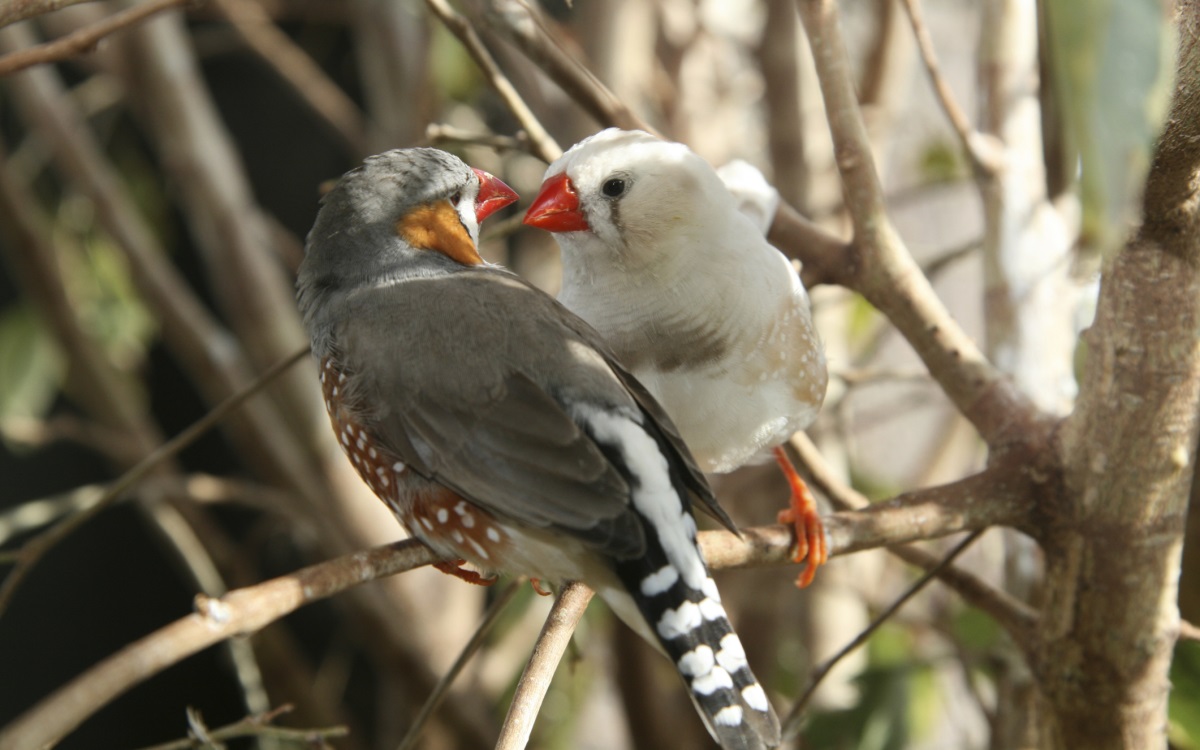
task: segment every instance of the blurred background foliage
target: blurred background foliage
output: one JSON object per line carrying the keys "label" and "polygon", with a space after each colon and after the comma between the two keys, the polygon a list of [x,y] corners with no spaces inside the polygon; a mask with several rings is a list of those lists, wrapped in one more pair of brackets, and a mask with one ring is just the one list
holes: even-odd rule
{"label": "blurred background foliage", "polygon": [[[414,0],[219,0],[176,11],[108,39],[97,53],[0,80],[0,546],[9,551],[93,501],[98,490],[165,437],[178,433],[266,365],[302,344],[288,290],[323,184],[371,152],[433,142],[504,178],[528,199],[545,169],[520,138],[493,148],[491,135],[514,137],[520,128],[457,39]],[[1024,244],[1058,253],[1065,308],[1048,312],[1015,297],[1001,316],[986,305],[995,269],[1022,265],[994,237],[971,167],[927,82],[899,1],[847,0],[841,6],[865,113],[897,225],[954,314],[977,339],[1053,349],[1073,372],[1075,339],[1095,294],[1096,250],[1110,248],[1129,230],[1166,90],[1172,44],[1163,2],[1103,3],[929,0],[924,11],[944,76],[973,121],[994,121],[1012,159],[1032,163],[1035,203],[1052,208],[1066,241],[1025,236]],[[246,418],[231,420],[54,549],[32,572],[0,618],[0,725],[103,656],[190,610],[192,594],[247,585],[338,553],[397,538],[402,531],[348,472],[314,401],[315,378],[308,362]],[[424,570],[305,609],[234,647],[212,648],[129,692],[62,742],[66,748],[137,747],[185,735],[188,706],[212,728],[290,702],[283,725],[350,727],[339,748],[395,748],[427,694],[495,596]],[[793,206],[836,230],[845,222],[821,101],[793,4],[776,0],[579,0],[535,6],[537,21],[640,116],[717,164],[739,157],[759,166]],[[934,586],[900,612],[818,692],[797,747],[885,750],[905,748],[1016,748],[1029,680],[1010,645],[990,620]],[[834,376],[825,411],[812,433],[828,459],[873,499],[958,477],[982,465],[983,448],[881,315],[857,295],[822,287],[813,293]],[[708,741],[669,669],[594,605],[550,691],[532,745],[547,748],[702,747]],[[809,668],[848,641],[914,577],[878,551],[833,561],[812,591],[795,592],[789,570],[739,571],[719,577],[755,665],[784,713],[805,687]],[[419,744],[433,749],[488,746],[548,606],[523,586]],[[461,8],[543,124],[564,147],[601,127],[509,41],[504,24],[528,11],[523,2],[466,0]],[[515,208],[487,226],[487,255],[555,291],[558,252],[547,236],[518,229]],[[1014,547],[997,531],[968,553],[965,564],[997,585],[1036,597],[1036,547]],[[1177,748],[1200,748],[1200,647],[1180,644],[1172,673],[1171,742]],[[753,466],[717,484],[739,524],[769,524],[786,491],[772,472]],[[83,27],[121,7],[104,2],[79,5],[0,31],[5,53]],[[1004,87],[991,75],[1006,64],[1032,81],[1033,135],[1008,129],[1021,113],[987,105]],[[1047,343],[1005,338],[1003,319],[1048,316],[1070,333]],[[983,54],[1003,27],[1002,50],[1034,45],[1033,69]],[[1184,617],[1200,619],[1195,555],[1184,564]],[[991,350],[1022,376],[1022,356]],[[1031,22],[992,23],[1032,8]]]}

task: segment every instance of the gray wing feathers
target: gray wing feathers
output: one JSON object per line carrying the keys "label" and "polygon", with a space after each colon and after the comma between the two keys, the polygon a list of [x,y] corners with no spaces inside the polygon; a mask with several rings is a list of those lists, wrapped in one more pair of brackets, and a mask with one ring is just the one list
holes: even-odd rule
{"label": "gray wing feathers", "polygon": [[[365,416],[381,440],[417,470],[494,513],[537,527],[562,529],[621,559],[643,554],[645,541],[641,523],[628,504],[629,486],[595,442],[573,420],[554,379],[574,387],[584,382],[590,402],[628,410],[638,408],[619,379],[608,368],[597,368],[586,347],[564,346],[559,310],[551,298],[521,284],[485,282],[464,285],[461,273],[455,286],[444,286],[432,279],[375,287],[352,300],[337,335],[366,402],[389,404],[390,408]],[[422,341],[420,353],[408,348],[408,341]]]}

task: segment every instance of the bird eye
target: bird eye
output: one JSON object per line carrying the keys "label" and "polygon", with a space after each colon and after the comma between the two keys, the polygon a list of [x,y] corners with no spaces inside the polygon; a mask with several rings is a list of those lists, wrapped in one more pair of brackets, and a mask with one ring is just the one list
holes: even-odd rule
{"label": "bird eye", "polygon": [[459,202],[461,198],[461,192],[455,192],[449,199],[452,204],[456,206]]}
{"label": "bird eye", "polygon": [[614,198],[622,195],[627,185],[623,179],[613,178],[604,182],[602,186],[602,192],[605,196]]}

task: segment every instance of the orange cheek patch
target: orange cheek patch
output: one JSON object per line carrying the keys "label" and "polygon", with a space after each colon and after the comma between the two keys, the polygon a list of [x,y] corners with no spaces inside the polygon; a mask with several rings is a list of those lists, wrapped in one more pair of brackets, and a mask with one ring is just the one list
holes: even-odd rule
{"label": "orange cheek patch", "polygon": [[418,207],[410,212],[396,224],[397,234],[414,248],[437,251],[463,265],[482,265],[483,261],[454,208],[448,200]]}

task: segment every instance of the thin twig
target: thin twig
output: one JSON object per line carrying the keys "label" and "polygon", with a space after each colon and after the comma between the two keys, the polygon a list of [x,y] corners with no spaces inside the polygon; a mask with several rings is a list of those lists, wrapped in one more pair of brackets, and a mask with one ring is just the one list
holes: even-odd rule
{"label": "thin twig", "polygon": [[503,73],[469,21],[455,10],[444,0],[426,0],[426,4],[448,29],[460,40],[481,70],[488,81],[500,96],[526,133],[536,156],[549,163],[562,155],[562,150],[541,124],[509,80]]}
{"label": "thin twig", "polygon": [[193,2],[193,0],[151,0],[146,3],[123,10],[102,21],[55,40],[0,57],[0,77],[35,65],[59,61],[90,51],[106,36],[134,25],[157,13]]}
{"label": "thin twig", "polygon": [[140,455],[136,447],[122,432],[102,423],[85,417],[72,415],[59,415],[44,420],[33,418],[11,417],[0,422],[0,434],[5,440],[20,443],[30,448],[38,449],[59,441],[72,441],[104,456],[117,464],[133,464]]}
{"label": "thin twig", "polygon": [[506,607],[510,603],[524,583],[521,578],[510,582],[490,606],[480,624],[455,661],[439,681],[416,716],[397,750],[410,750],[414,747],[428,719],[439,706],[450,687],[472,657],[478,650]]}
{"label": "thin twig", "polygon": [[[205,730],[205,735],[208,740],[217,742],[246,737],[257,737],[272,738],[315,747],[318,740],[324,740],[348,736],[349,730],[344,726],[305,729],[275,726],[271,723],[280,715],[290,712],[292,707],[289,703],[267,712],[246,717],[217,729]],[[189,750],[207,747],[198,738],[188,737],[144,748],[141,750]]]}
{"label": "thin twig", "polygon": [[[152,310],[159,324],[161,339],[207,402],[213,405],[241,390],[255,376],[242,346],[198,297],[159,241],[80,112],[53,69],[44,67],[23,72],[8,79],[13,100],[32,127],[54,146],[55,160],[64,177],[92,201],[98,225],[106,231],[128,260],[127,267],[144,303]],[[321,490],[321,478],[274,406],[266,401],[254,400],[230,420],[229,437],[247,465],[271,481],[296,493],[309,508],[324,504],[329,492]],[[0,30],[0,49],[22,49],[32,44],[31,31],[25,24]],[[17,208],[12,227],[28,219],[28,211]],[[29,193],[14,185],[15,198]],[[87,386],[99,378],[89,373]],[[31,235],[26,242],[33,243],[38,237]],[[73,355],[73,365],[81,360]]]}
{"label": "thin twig", "polygon": [[355,155],[361,157],[367,154],[367,137],[363,114],[353,100],[334,83],[319,65],[273,23],[265,8],[251,0],[216,0],[216,5],[229,20],[235,30],[253,51],[276,72],[307,105],[314,112],[338,134]]}
{"label": "thin twig", "polygon": [[257,585],[230,592],[220,598],[196,597],[196,611],[130,644],[87,670],[25,712],[0,732],[0,750],[47,747],[56,743],[102,706],[144,680],[191,655],[229,637],[252,633],[305,605],[366,582],[429,564],[438,559],[430,549],[416,540],[408,540],[336,558]]}
{"label": "thin twig", "polygon": [[52,548],[120,497],[130,488],[163,462],[174,457],[215,426],[230,413],[269,384],[276,377],[308,354],[307,347],[268,369],[246,388],[218,405],[186,429],[157,448],[114,482],[99,500],[81,512],[68,518],[24,545],[19,552],[17,564],[0,586],[0,618],[4,614],[16,590],[35,564]]}
{"label": "thin twig", "polygon": [[7,0],[0,4],[0,28],[25,19],[32,18],[67,7],[85,2],[90,2],[94,0]]}
{"label": "thin twig", "polygon": [[[178,621],[112,655],[48,697],[0,732],[0,750],[40,746],[68,733],[91,714],[129,688],[204,647],[231,636],[249,634],[309,602],[338,592],[355,584],[433,562],[437,558],[423,545],[412,540],[316,565],[289,576],[228,593],[218,599],[201,598],[197,603],[200,614]],[[908,505],[882,503],[865,510],[836,513],[825,517],[831,555],[987,527],[995,523],[1013,523],[1027,513],[1017,497],[1004,496],[1005,486],[989,475],[980,475],[978,485],[996,490],[993,496],[964,496],[956,506],[952,487],[918,491],[907,496]],[[519,747],[523,735],[525,740],[554,665],[592,592],[575,583],[563,588],[512,706],[506,734],[510,750]],[[794,539],[790,527],[774,525],[742,529],[740,536],[727,531],[702,531],[698,540],[706,561],[712,570],[790,563]],[[982,604],[960,584],[955,586],[967,601],[990,613],[1003,624],[1004,610]],[[943,517],[931,512],[938,503],[950,510]],[[1007,615],[1014,621],[1022,613],[1015,611]],[[1020,486],[1007,489],[1020,495]]]}
{"label": "thin twig", "polygon": [[550,612],[528,663],[519,680],[495,750],[523,750],[527,745],[536,718],[554,673],[576,627],[594,593],[582,583],[572,582],[563,586]]}
{"label": "thin twig", "polygon": [[1003,169],[1004,159],[1004,149],[994,136],[985,135],[974,128],[957,102],[949,85],[942,74],[928,29],[925,23],[919,0],[903,0],[923,62],[929,76],[939,103],[959,138],[961,144],[977,170],[993,176]]}
{"label": "thin twig", "polygon": [[939,562],[908,588],[906,592],[881,613],[861,632],[849,643],[813,671],[808,686],[783,722],[783,735],[785,739],[794,738],[799,730],[803,712],[812,696],[823,680],[840,661],[860,646],[885,622],[889,619],[907,602],[933,580],[973,543],[984,532],[976,531],[970,534],[957,545]]}
{"label": "thin twig", "polygon": [[485,18],[491,27],[497,30],[516,46],[540,71],[544,73],[591,116],[604,125],[628,129],[639,129],[654,133],[654,129],[627,106],[593,74],[589,68],[565,50],[559,39],[560,35],[551,33],[542,15],[524,0],[488,0]]}
{"label": "thin twig", "polygon": [[523,130],[515,136],[508,136],[489,133],[477,133],[461,129],[454,126],[440,123],[430,123],[425,129],[425,137],[435,146],[443,143],[481,145],[497,150],[506,150],[528,152],[530,145],[527,135]]}
{"label": "thin twig", "polygon": [[[900,330],[960,412],[971,422],[991,448],[1048,440],[1055,420],[1038,410],[1018,388],[993,366],[952,317],[914,261],[886,213],[884,197],[858,101],[834,0],[798,0],[801,18],[808,35],[824,100],[853,234],[850,256],[824,260],[826,268],[842,261],[845,269],[834,276],[842,283],[861,293]],[[808,265],[808,255],[800,257]]]}
{"label": "thin twig", "polygon": [[[1025,644],[1037,621],[1037,614],[1031,607],[970,573],[954,567],[941,568],[940,577],[943,583],[956,591],[968,603],[987,613],[1019,643]],[[841,509],[872,509],[878,511],[882,504],[872,505],[865,497],[840,480],[824,461],[819,452],[805,434],[799,433],[789,442],[797,454],[798,462],[814,485],[832,502]],[[908,563],[928,571],[939,565],[937,558],[927,551],[913,547],[889,546],[888,551]],[[983,482],[1000,484],[1003,476],[1018,473],[1001,468],[992,471]],[[909,497],[926,496],[937,488],[910,493]],[[1015,494],[1022,494],[1024,490],[1013,489]]]}
{"label": "thin twig", "polygon": [[980,239],[974,239],[944,251],[922,263],[921,270],[926,277],[932,280],[956,262],[982,249],[984,242]]}
{"label": "thin twig", "polygon": [[1186,620],[1180,620],[1178,639],[1182,641],[1195,641],[1200,642],[1200,628]]}

